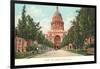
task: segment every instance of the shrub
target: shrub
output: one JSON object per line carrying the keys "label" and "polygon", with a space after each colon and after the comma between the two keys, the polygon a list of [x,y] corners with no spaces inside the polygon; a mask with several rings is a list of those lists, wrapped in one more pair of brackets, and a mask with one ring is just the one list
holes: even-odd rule
{"label": "shrub", "polygon": [[15,58],[25,58],[26,56],[26,54],[25,53],[17,52],[15,54]]}

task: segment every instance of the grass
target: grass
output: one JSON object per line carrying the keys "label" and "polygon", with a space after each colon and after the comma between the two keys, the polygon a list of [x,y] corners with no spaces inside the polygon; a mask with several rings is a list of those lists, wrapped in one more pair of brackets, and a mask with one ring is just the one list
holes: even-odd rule
{"label": "grass", "polygon": [[68,50],[74,53],[80,54],[85,56],[88,55],[86,51],[87,50],[79,49],[74,49],[72,50]]}
{"label": "grass", "polygon": [[36,51],[23,52],[25,53],[17,52],[15,53],[15,57],[16,59],[27,58],[31,58],[36,56],[37,55],[42,54],[48,51],[39,51],[35,50]]}

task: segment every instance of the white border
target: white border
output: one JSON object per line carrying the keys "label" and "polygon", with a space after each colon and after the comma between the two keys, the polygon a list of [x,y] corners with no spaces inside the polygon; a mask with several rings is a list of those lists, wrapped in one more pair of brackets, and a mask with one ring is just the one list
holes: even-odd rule
{"label": "white border", "polygon": [[67,57],[58,57],[44,58],[35,58],[25,59],[27,58],[23,59],[17,59],[15,60],[15,64],[16,66],[21,65],[30,65],[43,64],[57,63],[63,63],[76,62],[82,62],[86,61],[84,62],[89,61],[94,61],[94,56],[69,56]]}

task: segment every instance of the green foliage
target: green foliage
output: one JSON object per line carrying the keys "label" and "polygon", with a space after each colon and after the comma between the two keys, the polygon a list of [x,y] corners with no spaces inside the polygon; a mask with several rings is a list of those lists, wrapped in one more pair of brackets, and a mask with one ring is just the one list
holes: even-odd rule
{"label": "green foliage", "polygon": [[40,31],[37,36],[39,37],[37,39],[39,44],[41,44],[51,47],[53,46],[53,43],[47,39],[43,33],[41,32],[43,31]]}
{"label": "green foliage", "polygon": [[[41,26],[40,28],[40,23],[38,22],[37,24],[30,15],[26,15],[26,12],[25,7],[26,9],[25,4],[23,7],[21,19],[18,20],[18,24],[16,28],[15,27],[15,32],[16,36],[22,37],[23,38],[27,40],[31,40],[36,41],[34,40],[38,41],[39,44],[43,44],[47,46],[52,47],[52,42],[48,41],[48,39],[46,39],[44,34],[43,34],[41,30],[40,32]],[[32,47],[32,49],[35,49],[34,46],[35,48],[34,44],[33,46],[30,46],[28,47],[31,48]],[[30,49],[30,50],[31,50],[31,49]]]}
{"label": "green foliage", "polygon": [[26,14],[25,7],[26,9],[25,4],[23,7],[21,19],[18,20],[18,25],[16,29],[17,35],[23,38],[25,38],[27,36],[26,31],[26,24],[27,26],[26,21]]}
{"label": "green foliage", "polygon": [[26,12],[25,7],[26,9],[25,4],[23,7],[21,19],[18,20],[18,24],[16,28],[16,32],[15,32],[17,36],[21,37],[27,40],[29,39],[33,40],[37,39],[35,38],[38,33],[38,31],[39,31],[41,27],[40,28],[39,23],[34,22],[32,17],[30,15],[26,15]]}
{"label": "green foliage", "polygon": [[83,48],[82,45],[83,47],[85,38],[90,37],[95,35],[95,9],[93,8],[81,8],[80,11],[77,11],[78,15],[77,14],[76,19],[71,22],[72,23],[72,27],[68,30],[68,34],[66,35],[65,36],[62,42],[62,47],[68,45],[70,43],[74,44],[77,48]]}
{"label": "green foliage", "polygon": [[15,54],[15,58],[18,58],[16,59],[21,58],[25,58],[26,57],[26,53],[16,52]]}
{"label": "green foliage", "polygon": [[30,51],[35,51],[37,47],[34,43],[33,45],[25,47],[27,48],[25,49],[29,52]]}
{"label": "green foliage", "polygon": [[72,52],[77,53],[83,55],[87,55],[86,51],[82,49],[75,49],[77,50],[72,50]]}
{"label": "green foliage", "polygon": [[28,39],[36,40],[37,38],[38,31],[39,31],[41,27],[40,28],[39,23],[34,22],[33,19],[34,18],[31,18],[28,14],[27,17],[27,35]]}
{"label": "green foliage", "polygon": [[82,8],[80,11],[79,22],[80,30],[83,32],[84,36],[84,37],[93,36],[95,33],[95,9],[93,8]]}

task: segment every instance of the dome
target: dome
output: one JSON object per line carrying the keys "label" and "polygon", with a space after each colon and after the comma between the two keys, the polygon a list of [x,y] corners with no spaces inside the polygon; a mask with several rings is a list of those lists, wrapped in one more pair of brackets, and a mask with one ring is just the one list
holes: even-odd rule
{"label": "dome", "polygon": [[54,16],[58,16],[62,17],[60,11],[59,13],[58,5],[56,8],[56,13],[55,11]]}
{"label": "dome", "polygon": [[54,14],[54,16],[61,16],[61,14],[60,13],[56,11]]}

